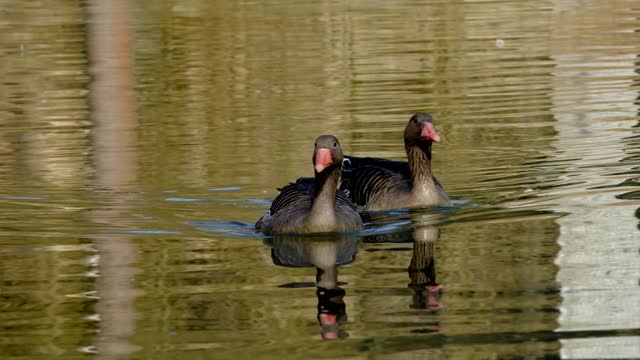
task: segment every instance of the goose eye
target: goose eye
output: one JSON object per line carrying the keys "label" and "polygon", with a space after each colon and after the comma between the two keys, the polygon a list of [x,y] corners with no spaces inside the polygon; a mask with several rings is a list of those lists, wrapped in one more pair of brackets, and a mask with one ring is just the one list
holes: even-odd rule
{"label": "goose eye", "polygon": [[317,143],[314,143],[314,147],[318,148],[317,147]]}
{"label": "goose eye", "polygon": [[337,144],[335,141],[333,144],[334,149],[336,146],[337,148]]}
{"label": "goose eye", "polygon": [[415,124],[417,124],[417,119],[413,118],[415,119],[412,119],[412,123]]}

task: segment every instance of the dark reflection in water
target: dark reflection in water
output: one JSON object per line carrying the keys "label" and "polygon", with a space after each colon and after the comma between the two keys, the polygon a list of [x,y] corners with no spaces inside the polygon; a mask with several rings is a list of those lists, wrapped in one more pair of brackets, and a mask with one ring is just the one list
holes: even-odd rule
{"label": "dark reflection in water", "polygon": [[[315,267],[318,304],[317,318],[320,325],[323,339],[347,338],[348,334],[343,327],[348,318],[344,301],[345,291],[338,280],[338,267],[352,263],[355,259],[361,239],[355,236],[339,236],[307,237],[285,236],[264,239],[264,243],[271,248],[271,257],[274,265],[286,267]],[[442,220],[442,216],[437,214],[423,214],[410,212],[405,214],[411,219],[408,230],[396,231],[391,233],[370,235],[362,238],[365,243],[384,243],[392,239],[396,242],[413,244],[411,261],[407,268],[410,282],[407,286],[413,290],[413,302],[410,308],[436,311],[442,308],[439,302],[442,287],[437,283],[434,252],[434,245],[439,237],[438,223]],[[382,212],[377,214],[363,214],[367,220],[388,219]],[[279,286],[284,287],[298,287],[308,285],[304,283],[287,283]],[[429,330],[435,332],[439,330],[436,325]]]}
{"label": "dark reflection in water", "polygon": [[409,287],[414,291],[412,307],[417,309],[440,310],[443,306],[438,302],[441,294],[442,285],[437,282],[436,263],[435,256],[435,246],[434,242],[439,239],[439,230],[437,226],[433,225],[421,225],[416,227],[413,233],[413,248],[411,261],[408,270],[410,280]]}
{"label": "dark reflection in water", "polygon": [[[317,312],[317,318],[320,325],[323,339],[348,338],[348,334],[342,327],[347,321],[346,306],[344,302],[345,290],[339,286],[337,266],[345,265],[354,261],[358,250],[359,239],[354,236],[314,237],[313,236],[303,237],[288,236],[264,239],[264,243],[271,248],[271,257],[275,265],[287,267],[316,267],[316,294],[318,299]],[[298,284],[284,284],[283,287],[292,287]]]}
{"label": "dark reflection in water", "polygon": [[[384,341],[383,353],[410,351],[417,355],[438,354],[464,352],[463,344],[491,348],[502,357],[519,356],[518,344],[527,343],[529,353],[556,357],[560,348],[559,337],[544,335],[556,329],[557,307],[561,300],[554,282],[555,268],[549,260],[554,256],[547,248],[552,245],[558,228],[552,224],[556,215],[531,210],[523,215],[522,223],[501,220],[494,215],[462,225],[477,228],[475,236],[456,239],[451,227],[445,226],[446,239],[441,239],[441,227],[449,221],[447,215],[437,211],[416,209],[404,212],[367,214],[368,227],[384,229],[390,220],[399,225],[394,231],[357,237],[282,237],[265,239],[264,243],[271,248],[271,258],[275,265],[289,267],[316,267],[316,283],[285,283],[278,286],[288,288],[316,286],[318,302],[317,317],[323,339],[346,338],[353,332],[357,334],[370,327],[385,324],[386,330],[378,329],[379,340],[360,340],[359,346],[369,349],[377,349],[377,341]],[[372,274],[382,274],[372,263],[384,267],[392,264],[401,266],[409,284],[394,276],[395,284],[385,283],[385,287],[377,289],[368,283],[349,284],[338,280],[338,266],[347,265],[364,268]],[[347,323],[347,308],[344,301],[352,293],[362,293],[364,285],[368,294],[348,311],[367,314]],[[365,260],[354,261],[359,249]],[[529,272],[533,260],[537,265],[537,272]],[[366,299],[373,296],[377,301],[370,305]],[[448,258],[439,259],[438,253],[448,254]],[[521,235],[514,229],[506,230],[513,226],[522,230]],[[530,243],[520,250],[519,242]],[[410,257],[396,257],[410,251]],[[476,261],[481,261],[486,268],[479,267]],[[410,292],[400,290],[408,285]],[[442,266],[435,266],[441,260]],[[428,336],[432,338],[414,338]]]}
{"label": "dark reflection in water", "polygon": [[[274,265],[286,267],[316,267],[316,274],[317,316],[323,339],[347,338],[349,333],[343,328],[348,319],[344,299],[346,292],[338,280],[338,267],[352,263],[355,259],[361,239],[355,236],[328,236],[320,237],[308,236],[302,237],[285,236],[264,239],[264,243],[271,248],[271,257]],[[441,294],[441,285],[437,284],[434,251],[434,244],[440,235],[437,223],[442,216],[432,214],[424,215],[410,214],[412,222],[408,230],[384,234],[369,235],[363,238],[363,242],[383,243],[392,238],[397,242],[413,243],[412,257],[408,269],[410,281],[408,285],[413,291],[413,302],[410,308],[436,311],[442,308],[438,300]],[[289,283],[280,285],[282,287],[297,287],[309,285],[305,283]],[[439,327],[435,326],[430,329],[436,333]],[[367,215],[367,219],[371,220],[373,216]],[[376,217],[385,218],[381,213]]]}
{"label": "dark reflection in water", "polygon": [[392,217],[387,213],[366,213],[362,215],[371,223],[380,226],[380,222],[394,221],[402,223],[402,229],[389,233],[376,234],[364,237],[363,242],[368,243],[383,243],[388,242],[413,244],[411,260],[407,270],[410,280],[408,287],[414,291],[412,307],[416,309],[438,310],[442,308],[439,302],[443,286],[437,282],[437,278],[435,254],[435,243],[440,237],[439,225],[448,220],[446,214],[433,211],[426,211],[419,209],[414,209]]}
{"label": "dark reflection in water", "polygon": [[[557,269],[551,260],[558,249],[555,243],[559,227],[553,222],[560,214],[531,209],[520,212],[520,218],[514,217],[516,213],[497,208],[459,210],[446,214],[429,210],[415,210],[390,216],[399,223],[406,224],[404,229],[391,234],[367,236],[363,239],[364,254],[372,254],[375,258],[367,257],[365,261],[381,264],[387,262],[408,270],[410,288],[412,293],[409,312],[401,310],[401,303],[393,302],[395,306],[384,311],[378,306],[368,311],[387,313],[395,331],[384,332],[385,349],[391,353],[410,352],[416,356],[463,356],[465,347],[488,350],[500,358],[518,356],[524,343],[528,354],[557,357],[560,346],[557,337],[541,337],[557,328],[557,307],[561,300],[558,287],[554,279]],[[389,213],[385,216],[375,214],[372,223],[389,221]],[[377,294],[380,299],[399,293],[390,289],[390,293]],[[399,256],[410,250],[410,258]],[[368,346],[376,348],[376,341]],[[401,266],[400,259],[405,259]]]}

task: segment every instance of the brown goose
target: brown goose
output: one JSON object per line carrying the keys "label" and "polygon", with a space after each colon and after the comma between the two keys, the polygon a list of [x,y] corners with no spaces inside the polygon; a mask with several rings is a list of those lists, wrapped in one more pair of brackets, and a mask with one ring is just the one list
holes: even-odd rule
{"label": "brown goose", "polygon": [[274,200],[268,213],[263,216],[256,222],[255,227],[266,235],[338,232],[347,232],[363,229],[363,223],[353,204],[344,192],[337,189],[341,174],[341,166],[343,159],[343,153],[337,138],[331,135],[323,135],[316,139],[313,161],[315,170],[315,179],[302,178],[282,188]]}
{"label": "brown goose", "polygon": [[364,158],[345,156],[343,168],[343,179],[340,188],[348,192],[351,199],[360,211],[374,211],[413,207],[440,205],[451,205],[449,198],[440,182],[433,176],[431,168],[431,148],[432,142],[439,142],[440,137],[434,126],[432,115],[421,113],[414,114],[404,129],[404,139],[408,162],[404,162],[375,158]]}

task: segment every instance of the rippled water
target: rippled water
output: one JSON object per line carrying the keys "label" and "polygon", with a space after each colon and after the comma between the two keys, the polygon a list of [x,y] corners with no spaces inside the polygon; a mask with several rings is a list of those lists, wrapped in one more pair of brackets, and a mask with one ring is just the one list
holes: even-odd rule
{"label": "rippled water", "polygon": [[[0,358],[78,358],[95,354],[107,358],[402,358],[640,358],[640,7],[636,1],[427,1],[423,2],[151,1],[7,1],[0,5]],[[414,111],[432,112],[444,141],[434,147],[434,170],[456,204],[452,207],[371,213],[363,233],[345,237],[264,238],[252,230],[253,222],[267,210],[277,188],[300,176],[311,176],[311,145],[317,134],[335,133],[348,154],[403,159],[402,127]]]}

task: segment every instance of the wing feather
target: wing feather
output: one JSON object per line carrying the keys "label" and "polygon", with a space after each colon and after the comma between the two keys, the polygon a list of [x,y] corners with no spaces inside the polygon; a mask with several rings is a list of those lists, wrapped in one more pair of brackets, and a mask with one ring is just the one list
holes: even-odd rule
{"label": "wing feather", "polygon": [[370,206],[373,201],[379,201],[390,194],[394,189],[399,188],[407,189],[412,180],[408,163],[377,158],[363,158],[347,156],[343,164],[343,179],[340,186],[349,196],[351,200],[359,207],[365,207]]}
{"label": "wing feather", "polygon": [[[280,192],[273,201],[270,210],[270,214],[273,215],[283,209],[293,207],[311,207],[313,199],[314,191],[315,179],[308,177],[302,177],[297,179],[295,183],[291,183],[284,187],[279,189]],[[356,208],[350,199],[348,194],[339,189],[336,192],[336,207],[343,207],[355,210]]]}
{"label": "wing feather", "polygon": [[280,189],[280,192],[273,201],[270,208],[270,214],[273,215],[282,210],[288,208],[296,208],[307,205],[310,206],[313,196],[313,187],[303,183],[298,182],[294,183],[291,183]]}

